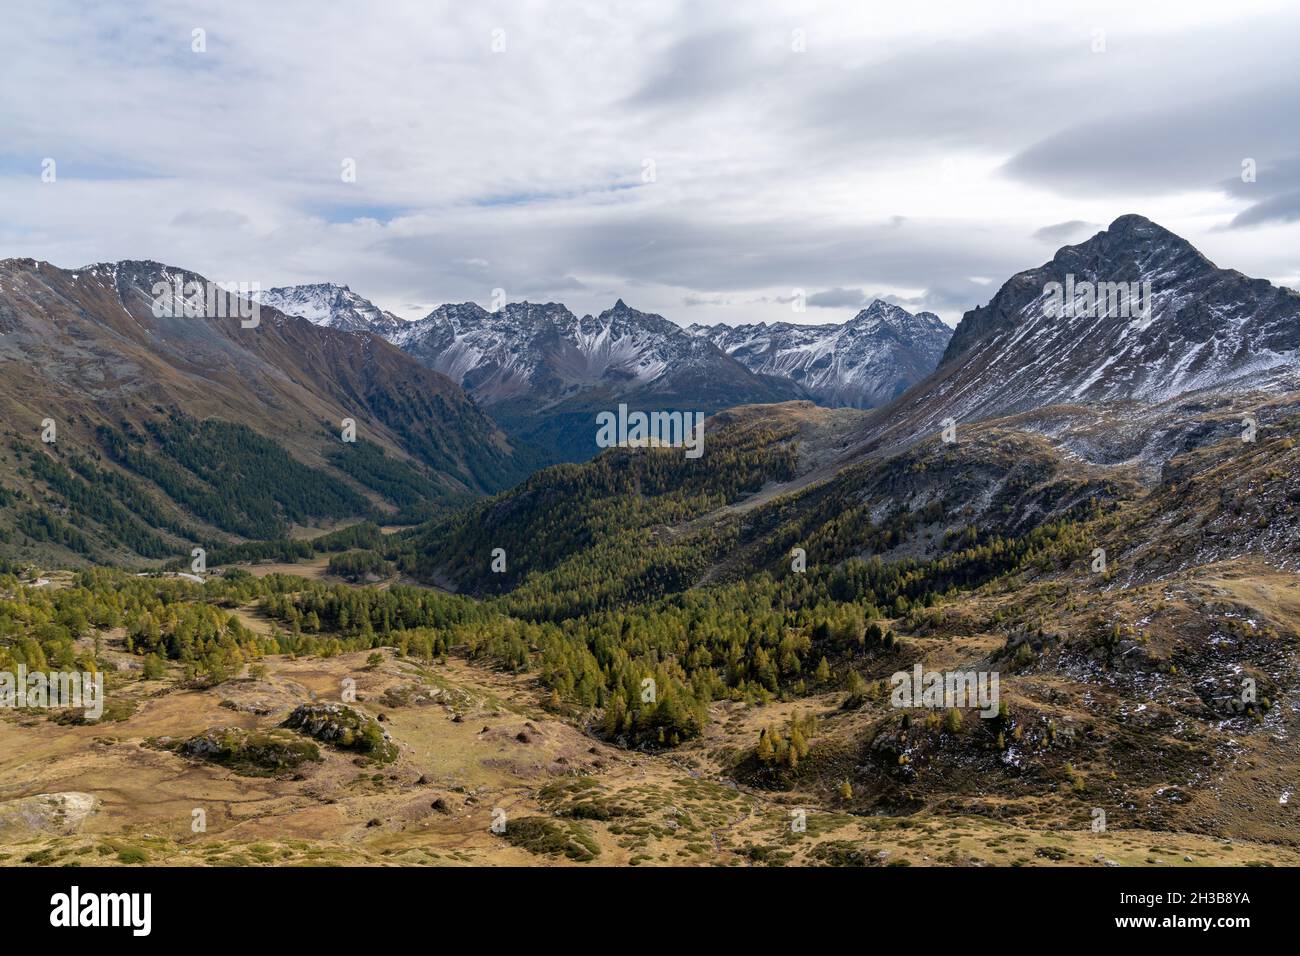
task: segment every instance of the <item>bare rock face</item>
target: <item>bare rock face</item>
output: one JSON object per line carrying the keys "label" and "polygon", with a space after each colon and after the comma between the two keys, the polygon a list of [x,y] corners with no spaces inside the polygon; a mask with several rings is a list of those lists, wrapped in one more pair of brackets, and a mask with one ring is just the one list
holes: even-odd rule
{"label": "bare rock face", "polygon": [[329,283],[314,284],[267,289],[256,292],[253,297],[259,303],[273,307],[286,314],[304,318],[316,325],[347,331],[372,332],[383,335],[393,334],[405,324],[404,320],[389,312],[382,310],[344,285]]}
{"label": "bare rock face", "polygon": [[1300,293],[1214,265],[1185,240],[1143,217],[1127,214],[1087,241],[1060,249],[1050,262],[1011,277],[986,305],[967,312],[953,335],[936,372],[901,398],[886,417],[901,435],[912,436],[937,429],[944,418],[968,422],[1022,413],[1053,405],[1133,403],[1146,407],[1212,388],[1218,394],[1254,389],[1289,390],[1300,376]]}
{"label": "bare rock face", "polygon": [[707,338],[754,373],[787,379],[800,386],[822,405],[870,408],[885,404],[931,373],[938,364],[953,333],[939,318],[930,312],[911,313],[898,306],[877,299],[848,322],[828,324],[764,323],[736,326],[691,326],[692,333]]}
{"label": "bare rock face", "polygon": [[20,838],[25,835],[38,834],[71,835],[78,832],[83,823],[99,809],[100,801],[92,795],[83,792],[70,791],[37,795],[0,802],[0,835],[10,838]]}

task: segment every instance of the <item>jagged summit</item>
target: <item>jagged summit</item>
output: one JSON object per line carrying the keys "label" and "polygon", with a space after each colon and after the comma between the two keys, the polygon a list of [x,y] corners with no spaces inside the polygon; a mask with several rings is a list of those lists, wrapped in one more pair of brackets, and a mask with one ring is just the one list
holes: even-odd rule
{"label": "jagged summit", "polygon": [[1009,278],[988,303],[966,313],[949,342],[938,371],[906,395],[880,419],[877,426],[912,436],[936,427],[944,418],[973,421],[1059,404],[1134,402],[1159,403],[1207,388],[1222,392],[1253,388],[1300,374],[1300,293],[1215,265],[1189,242],[1143,216],[1125,215],[1086,241],[1061,248],[1049,262]]}
{"label": "jagged summit", "polygon": [[877,299],[846,322],[809,325],[783,322],[742,325],[691,326],[692,333],[709,339],[754,372],[791,379],[823,403],[868,408],[888,402],[934,369],[952,332],[936,315],[928,312],[913,314],[896,305]]}
{"label": "jagged summit", "polygon": [[400,317],[380,309],[368,300],[352,291],[349,286],[327,282],[274,288],[262,291],[254,297],[262,304],[272,306],[287,314],[302,317],[315,324],[345,331],[372,332],[386,336],[391,335],[406,324]]}
{"label": "jagged summit", "polygon": [[[988,305],[966,313],[950,341],[942,365],[966,350],[970,343],[985,337],[995,330],[1013,327],[1019,320],[1014,313],[1026,309],[1029,298],[1044,296],[1043,288],[1050,282],[1066,282],[1070,276],[1075,283],[1150,283],[1153,296],[1220,271],[1189,242],[1143,216],[1128,214],[1116,219],[1109,228],[1078,244],[1062,247],[1049,262],[1037,268],[1019,273],[1007,281]],[[1012,301],[1018,304],[1009,313],[1004,307]],[[1166,295],[1160,301],[1167,306],[1170,298]]]}
{"label": "jagged summit", "polygon": [[[697,338],[661,315],[638,311],[620,300],[599,315],[577,316],[561,303],[512,302],[491,313],[474,303],[441,305],[426,317],[399,330],[390,341],[462,384],[482,403],[489,404],[526,396],[543,402],[560,400],[590,388],[605,387],[621,392],[644,388],[674,390],[684,376],[695,374],[736,381],[742,387],[750,376],[711,344]],[[770,388],[740,388],[737,401],[750,401],[763,394],[775,400],[796,396],[792,393],[781,395]]]}

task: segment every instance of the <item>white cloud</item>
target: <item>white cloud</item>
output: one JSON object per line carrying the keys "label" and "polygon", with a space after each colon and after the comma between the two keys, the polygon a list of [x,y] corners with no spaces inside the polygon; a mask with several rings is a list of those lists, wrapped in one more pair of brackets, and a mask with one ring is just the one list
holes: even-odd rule
{"label": "white cloud", "polygon": [[[1293,51],[1300,19],[1282,3],[1033,4],[632,3],[441,4],[415,0],[377,4],[152,3],[14,7],[1,37],[0,255],[31,255],[71,267],[100,259],[156,258],[220,278],[275,284],[334,279],[406,315],[413,304],[488,297],[495,286],[597,312],[618,296],[682,322],[837,318],[833,307],[792,315],[789,290],[866,290],[937,311],[948,321],[987,299],[1010,273],[1042,263],[1055,228],[1140,212],[1185,235],[1222,264],[1279,280],[1295,275],[1296,221],[1222,230],[1257,199],[1225,185],[1245,155],[1263,170],[1290,168],[1300,147],[1277,108],[1300,78]],[[58,182],[40,182],[41,158],[58,160]],[[207,53],[190,52],[193,29],[206,30]],[[1092,53],[1093,30],[1105,29],[1106,53]],[[356,182],[342,181],[343,161],[356,161]]]}

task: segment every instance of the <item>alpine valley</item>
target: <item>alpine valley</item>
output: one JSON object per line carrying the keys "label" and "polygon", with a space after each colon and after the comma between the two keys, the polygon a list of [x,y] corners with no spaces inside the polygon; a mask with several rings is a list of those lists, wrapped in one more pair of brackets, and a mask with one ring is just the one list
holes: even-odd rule
{"label": "alpine valley", "polygon": [[[261,321],[156,317],[150,290],[202,277],[154,262],[105,263],[72,270],[26,259],[0,261],[0,670],[90,669],[105,674],[105,709],[0,709],[0,850],[11,863],[675,865],[1296,865],[1300,860],[1294,793],[1300,755],[1300,294],[1213,264],[1182,238],[1134,214],[1006,281],[951,332],[936,316],[876,300],[841,324],[681,325],[624,304],[580,318],[558,303],[449,304],[408,322],[340,285],[286,286],[257,293]],[[707,413],[701,458],[663,446],[597,449],[595,415],[620,407]],[[896,673],[995,675],[999,700],[899,708],[892,692]],[[1058,308],[1050,290],[1149,286],[1149,309]],[[190,827],[196,799],[205,807],[205,830]]]}

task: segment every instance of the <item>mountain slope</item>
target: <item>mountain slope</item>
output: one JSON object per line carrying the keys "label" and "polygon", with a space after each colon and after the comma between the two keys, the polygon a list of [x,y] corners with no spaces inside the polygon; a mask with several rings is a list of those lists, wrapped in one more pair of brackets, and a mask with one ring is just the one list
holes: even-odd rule
{"label": "mountain slope", "polygon": [[[1169,401],[1210,387],[1219,393],[1259,388],[1294,389],[1300,364],[1300,293],[1215,266],[1184,240],[1143,217],[1127,214],[1086,242],[1062,248],[1050,262],[1010,278],[987,305],[965,313],[936,372],[879,413],[868,428],[878,436],[905,441],[938,427],[944,418],[967,422],[1059,404]],[[1075,310],[1059,308],[1063,296],[1052,284],[1080,288],[1086,283],[1123,283],[1138,291],[1126,312],[1111,298],[1091,309],[1082,295]]]}
{"label": "mountain slope", "polygon": [[868,408],[887,403],[935,369],[953,332],[930,312],[912,314],[895,305],[876,300],[847,323],[804,325],[783,322],[771,324],[692,326],[690,331],[707,339],[754,372],[788,379],[802,386],[813,398],[826,405]]}
{"label": "mountain slope", "polygon": [[392,342],[430,367],[457,381],[514,434],[555,451],[563,458],[584,459],[596,454],[594,415],[623,403],[645,410],[713,411],[738,404],[781,401],[804,394],[799,387],[785,380],[754,374],[706,340],[698,338],[663,317],[634,310],[620,301],[598,316],[577,317],[561,304],[511,303],[492,313],[473,303],[442,306],[423,320],[410,323],[389,337]]}
{"label": "mountain slope", "polygon": [[[579,608],[623,588],[681,588],[685,565],[709,582],[782,569],[791,547],[802,546],[823,565],[874,555],[889,561],[937,560],[968,545],[1025,537],[1056,522],[1085,520],[1092,509],[1140,499],[1166,479],[1169,461],[1207,447],[1253,447],[1242,442],[1243,422],[1254,422],[1261,441],[1275,438],[1300,412],[1295,346],[1300,332],[1300,295],[1212,265],[1181,239],[1138,217],[1122,217],[1111,229],[1078,246],[1064,248],[1051,263],[1008,280],[990,305],[967,314],[941,368],[889,405],[868,413],[847,441],[843,432],[796,436],[784,423],[787,405],[755,412],[773,423],[770,440],[789,444],[791,458],[754,488],[651,531],[631,511],[574,546],[548,535],[529,535],[528,558],[514,565],[531,580],[462,572],[462,583],[492,590],[519,583],[535,599],[550,589],[576,594]],[[1088,281],[1152,282],[1151,309],[1133,315],[1068,313],[1044,307],[1051,281]],[[578,588],[570,587],[593,550],[603,553],[612,541],[633,542],[632,581],[619,583],[617,561]],[[496,520],[529,505],[512,492],[499,498],[472,521],[472,539],[481,542],[519,538]],[[602,482],[582,471],[533,478],[564,484],[572,496],[589,496]],[[709,456],[732,441],[727,415],[710,420],[705,465],[732,467]],[[417,547],[427,556],[442,554],[457,535],[433,528]],[[1231,532],[1238,553],[1267,545],[1250,524]],[[958,420],[956,442],[941,442],[936,431],[947,416]],[[1264,555],[1282,563],[1293,559],[1292,549],[1269,543]]]}
{"label": "mountain slope", "polygon": [[[612,451],[587,464],[551,469],[460,518],[406,537],[418,572],[450,560],[468,589],[505,593],[493,606],[529,621],[512,636],[491,635],[475,651],[517,669],[537,644],[536,670],[557,696],[589,707],[604,674],[642,653],[641,670],[712,706],[717,730],[688,725],[682,736],[714,733],[709,749],[683,745],[685,755],[710,754],[740,787],[876,813],[1014,817],[1019,826],[1088,827],[1100,806],[1116,830],[1167,830],[1290,841],[1295,827],[1284,806],[1296,768],[1294,698],[1300,690],[1300,593],[1293,574],[1300,563],[1294,410],[1253,444],[1205,424],[1193,449],[1174,456],[1154,485],[1129,464],[1083,465],[1053,438],[1017,429],[1022,416],[970,424],[959,443],[916,442],[894,455],[858,460],[828,480],[741,512],[733,505],[809,468],[814,436],[789,418],[792,406],[757,408],[713,422],[714,448],[741,453],[740,467],[688,472],[664,450]],[[1000,675],[1000,706],[984,720],[970,704],[900,710],[889,698],[891,675],[914,668]],[[597,726],[618,740],[655,747],[656,709],[607,702]],[[509,573],[491,574],[487,550],[505,544]],[[796,727],[809,746],[786,760]],[[711,489],[721,473],[742,480]],[[1110,564],[1097,570],[1097,548],[1105,549]],[[1044,850],[1061,860],[1079,848]],[[741,651],[755,636],[762,650]]]}
{"label": "mountain slope", "polygon": [[[244,329],[239,319],[154,316],[154,286],[203,281],[201,276],[153,262],[120,261],[67,271],[31,259],[0,262],[0,412],[17,459],[0,463],[0,483],[10,499],[10,549],[76,540],[81,555],[125,547],[147,540],[140,529],[167,524],[168,547],[181,548],[177,539],[224,541],[236,537],[277,537],[294,524],[329,522],[351,517],[377,517],[398,507],[413,514],[507,486],[531,469],[498,428],[452,383],[373,335],[342,332],[262,307],[258,326]],[[346,418],[356,421],[356,443],[340,441]],[[42,421],[56,423],[57,442],[41,442]],[[29,529],[56,529],[45,535],[15,531],[18,514]],[[147,557],[159,557],[160,543],[148,537]],[[82,507],[95,493],[95,517]]]}
{"label": "mountain slope", "polygon": [[560,402],[586,389],[609,388],[619,392],[681,394],[704,387],[734,400],[733,404],[782,395],[781,385],[757,379],[710,344],[699,340],[662,316],[639,312],[620,301],[598,316],[576,316],[560,304],[511,303],[491,313],[472,303],[442,306],[421,321],[410,324],[391,337],[392,342],[462,384],[480,402],[489,406],[520,396],[545,403]]}

